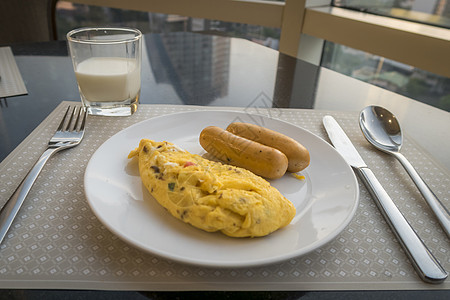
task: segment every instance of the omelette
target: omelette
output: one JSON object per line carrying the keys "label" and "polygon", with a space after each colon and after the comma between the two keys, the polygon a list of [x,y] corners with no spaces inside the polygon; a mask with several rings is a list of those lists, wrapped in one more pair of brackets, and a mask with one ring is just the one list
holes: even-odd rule
{"label": "omelette", "polygon": [[192,154],[169,142],[157,142],[147,139],[142,139],[136,149],[131,151],[127,158],[138,157],[139,171],[142,182],[154,198],[175,217],[184,222],[208,232],[214,232],[219,231],[230,237],[258,237],[267,235],[289,224],[296,213],[295,206],[264,179],[245,169],[232,166],[208,160],[198,155]]}

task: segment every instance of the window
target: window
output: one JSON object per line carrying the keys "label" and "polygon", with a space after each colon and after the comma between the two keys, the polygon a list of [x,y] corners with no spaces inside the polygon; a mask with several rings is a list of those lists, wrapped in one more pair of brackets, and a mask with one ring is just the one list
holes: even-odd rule
{"label": "window", "polygon": [[[381,87],[444,110],[450,111],[450,78],[441,76],[394,61],[331,42],[325,42],[321,62],[322,66],[361,80]],[[450,1],[444,0],[406,0],[402,1],[386,0],[371,1],[343,0],[336,0],[333,5],[381,15],[394,17],[446,28],[450,28]],[[443,62],[447,58],[443,57]]]}
{"label": "window", "polygon": [[447,0],[383,0],[379,0],[375,1],[371,0],[334,0],[334,6],[366,12],[373,14],[381,15],[401,19],[447,28],[450,28],[450,6]]}
{"label": "window", "polygon": [[330,42],[326,42],[324,48],[321,65],[325,67],[355,78],[389,90],[394,92],[419,101],[450,112],[450,78],[444,77],[421,70],[398,62]]}
{"label": "window", "polygon": [[[78,4],[64,1],[59,1],[57,5],[57,26],[59,39],[65,39],[65,34],[70,30],[77,27],[106,25],[111,26],[118,25],[138,28],[144,33],[156,32],[189,31],[210,33],[245,38],[277,50],[280,39],[280,28],[269,27],[197,18],[186,17],[175,15],[136,11]],[[321,66],[328,68],[406,96],[450,112],[450,78],[427,72],[395,61],[338,44],[326,41],[321,55]],[[412,21],[450,29],[450,1],[444,0],[334,0],[331,5],[343,8]],[[96,3],[92,0],[87,2]]]}
{"label": "window", "polygon": [[146,33],[177,32],[177,31],[200,32],[244,38],[256,42],[274,49],[278,49],[278,43],[280,36],[280,29],[276,28],[214,20],[202,19],[174,15],[128,10],[80,4],[64,1],[58,1],[57,6],[56,20],[58,35],[58,39],[64,40],[67,32],[75,28],[89,26],[124,26],[138,28],[141,32]]}

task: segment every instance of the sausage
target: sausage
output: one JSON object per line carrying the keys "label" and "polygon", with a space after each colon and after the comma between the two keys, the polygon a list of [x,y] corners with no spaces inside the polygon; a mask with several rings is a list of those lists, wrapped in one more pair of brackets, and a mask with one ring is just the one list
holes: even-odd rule
{"label": "sausage", "polygon": [[275,148],[285,154],[288,159],[288,172],[298,172],[306,168],[310,162],[310,156],[308,150],[302,145],[295,140],[278,132],[256,125],[248,123],[235,122],[230,124],[227,128],[227,131],[239,136],[262,144],[271,147]]}
{"label": "sausage", "polygon": [[199,140],[202,147],[209,153],[229,164],[244,168],[256,174],[269,179],[274,179],[282,177],[286,172],[288,164],[288,159],[281,151],[235,135],[221,128],[214,126],[209,126],[202,130]]}

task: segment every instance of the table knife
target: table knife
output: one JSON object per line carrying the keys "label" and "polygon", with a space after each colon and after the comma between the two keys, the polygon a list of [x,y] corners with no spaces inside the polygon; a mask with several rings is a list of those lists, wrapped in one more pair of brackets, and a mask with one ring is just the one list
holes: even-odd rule
{"label": "table knife", "polygon": [[379,182],[372,171],[367,166],[343,130],[337,122],[332,116],[325,116],[323,119],[324,126],[331,141],[335,148],[360,178],[371,194],[381,212],[407,254],[415,269],[422,280],[428,283],[441,283],[447,278],[448,274],[425,245],[413,229]]}

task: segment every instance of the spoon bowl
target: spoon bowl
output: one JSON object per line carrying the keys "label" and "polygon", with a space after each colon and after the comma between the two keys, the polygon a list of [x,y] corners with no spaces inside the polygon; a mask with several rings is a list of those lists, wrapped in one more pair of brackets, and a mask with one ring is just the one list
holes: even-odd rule
{"label": "spoon bowl", "polygon": [[369,106],[361,111],[360,122],[361,129],[367,140],[378,149],[385,152],[399,152],[403,142],[403,137],[399,123],[396,117],[390,112],[384,108],[377,106]]}
{"label": "spoon bowl", "polygon": [[402,132],[398,121],[394,114],[382,107],[376,106],[368,106],[361,111],[359,121],[360,127],[364,135],[369,142],[378,149],[396,157],[406,170],[431,208],[448,237],[450,237],[450,216],[449,212],[431,190],[411,164],[400,152],[403,142]]}

